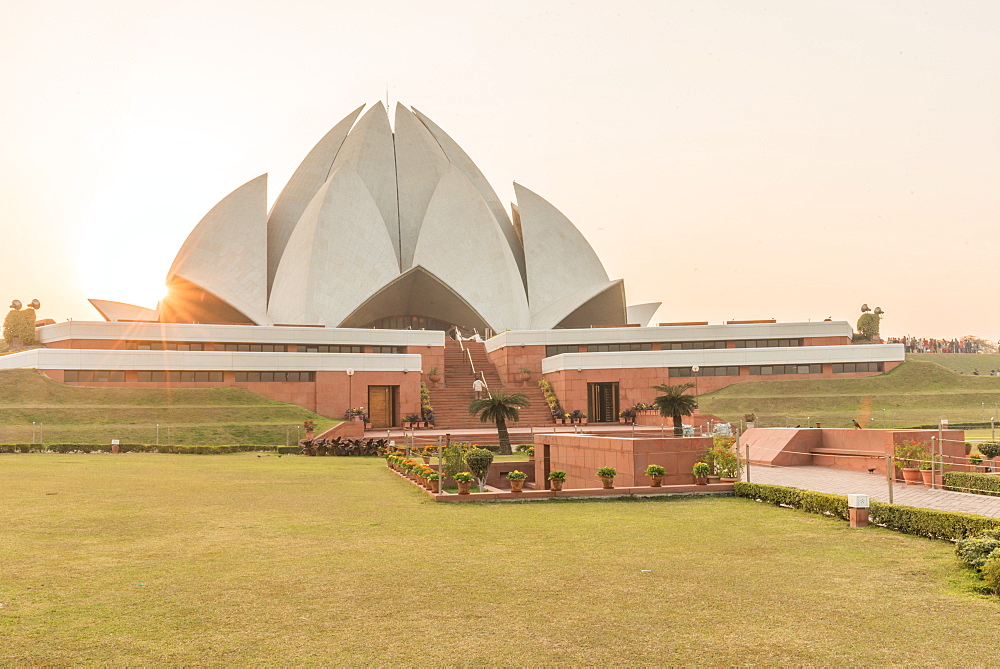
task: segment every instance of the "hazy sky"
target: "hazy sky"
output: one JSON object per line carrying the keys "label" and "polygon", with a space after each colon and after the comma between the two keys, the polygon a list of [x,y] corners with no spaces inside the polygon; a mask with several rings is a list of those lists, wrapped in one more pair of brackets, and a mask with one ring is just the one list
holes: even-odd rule
{"label": "hazy sky", "polygon": [[42,300],[41,317],[99,320],[85,298],[113,299],[154,307],[173,256],[200,217],[234,188],[267,171],[272,203],[299,162],[329,128],[359,104],[398,100],[427,114],[470,154],[505,202],[512,200],[515,179],[559,207],[594,245],[612,278],[625,278],[629,303],[664,301],[656,321],[857,319],[860,303],[884,308],[883,335],[1000,337],[1000,310],[996,306],[1000,259],[1000,3],[912,0],[616,2],[399,2],[163,0],[0,0],[0,195],[2,299]]}

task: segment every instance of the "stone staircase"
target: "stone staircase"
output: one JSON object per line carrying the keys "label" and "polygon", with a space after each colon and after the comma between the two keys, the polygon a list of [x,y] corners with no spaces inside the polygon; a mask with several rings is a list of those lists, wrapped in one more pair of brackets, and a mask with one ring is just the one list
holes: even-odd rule
{"label": "stone staircase", "polygon": [[[435,427],[439,429],[470,429],[490,427],[468,413],[468,407],[474,397],[473,386],[474,376],[467,356],[458,342],[447,338],[444,353],[444,380],[433,387],[429,387],[431,404],[434,408],[436,421]],[[529,382],[526,387],[514,387],[507,390],[526,393],[531,405],[520,412],[521,420],[509,425],[523,427],[553,425],[553,420],[537,383]],[[493,390],[504,387],[499,374],[487,355],[484,344],[480,342],[463,342],[465,347],[470,353],[477,372],[482,372],[489,388]]]}

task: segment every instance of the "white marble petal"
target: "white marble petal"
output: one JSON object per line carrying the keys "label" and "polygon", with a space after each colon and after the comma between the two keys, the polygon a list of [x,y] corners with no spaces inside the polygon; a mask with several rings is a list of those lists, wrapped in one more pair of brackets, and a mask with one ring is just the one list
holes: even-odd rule
{"label": "white marble petal", "polygon": [[[563,214],[548,202],[530,190],[515,182],[514,186],[520,223],[524,242],[528,287],[528,298],[533,320],[539,315],[545,315],[544,320],[551,320],[554,305],[562,305],[565,309],[564,315],[569,313],[579,304],[568,304],[565,295],[565,289],[572,287],[574,291],[593,292],[610,282],[608,276],[595,252],[582,234]],[[561,319],[556,318],[550,328]]]}
{"label": "white marble petal", "polygon": [[392,241],[399,271],[400,232],[399,226],[394,142],[386,110],[379,101],[361,117],[343,144],[333,164],[331,174],[346,164],[350,164],[365,185],[380,214],[381,221]]}
{"label": "white marble petal", "polygon": [[268,239],[268,288],[270,288],[287,241],[300,217],[318,190],[328,179],[334,161],[355,120],[365,106],[361,105],[338,123],[319,141],[300,164],[274,203],[268,217],[267,225]]}
{"label": "white marble petal", "polygon": [[477,166],[459,145],[446,133],[432,121],[418,110],[413,108],[414,114],[435,138],[450,162],[466,176],[480,194],[495,218],[517,264],[521,277],[525,278],[524,250],[505,209],[492,187]]}
{"label": "white marble petal", "polygon": [[419,120],[401,104],[397,104],[395,111],[395,154],[399,204],[399,220],[401,244],[401,267],[404,271],[412,267],[414,250],[428,205],[441,177],[446,173],[449,167],[449,161],[435,139]]}
{"label": "white marble petal", "polygon": [[654,302],[635,305],[631,305],[627,307],[627,320],[628,324],[639,325],[644,328],[649,324],[656,312],[662,304],[662,302]]}
{"label": "white marble petal", "polygon": [[367,298],[399,275],[394,245],[387,232],[378,206],[364,181],[351,164],[344,164],[337,169],[306,209],[288,242],[272,286],[269,315],[274,322],[283,324],[336,326]]}
{"label": "white marble petal", "polygon": [[414,255],[414,266],[421,266],[442,280],[473,307],[495,331],[525,328],[529,321],[526,298],[522,286],[518,267],[494,216],[476,188],[460,170],[452,166],[440,181],[428,206]]}
{"label": "white marble petal", "polygon": [[211,209],[189,235],[177,255],[167,275],[167,282],[175,275],[196,284],[226,302],[258,324],[269,324],[266,313],[267,297],[267,175],[261,175],[232,192]]}
{"label": "white marble petal", "polygon": [[144,321],[154,322],[158,320],[158,312],[157,310],[120,302],[96,299],[92,298],[88,300],[106,321],[114,322],[119,321]]}

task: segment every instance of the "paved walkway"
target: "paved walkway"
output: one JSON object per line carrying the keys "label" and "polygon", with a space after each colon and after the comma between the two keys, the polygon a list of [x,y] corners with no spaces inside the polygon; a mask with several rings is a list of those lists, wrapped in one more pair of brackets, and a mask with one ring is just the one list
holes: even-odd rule
{"label": "paved walkway", "polygon": [[[841,495],[854,494],[868,494],[874,501],[889,502],[888,485],[884,474],[850,471],[817,466],[777,467],[751,466],[749,474],[751,482],[788,486],[819,492]],[[923,485],[906,485],[898,482],[893,484],[893,502],[896,504],[947,511],[955,511],[1000,518],[1000,497],[994,497],[927,488]]]}

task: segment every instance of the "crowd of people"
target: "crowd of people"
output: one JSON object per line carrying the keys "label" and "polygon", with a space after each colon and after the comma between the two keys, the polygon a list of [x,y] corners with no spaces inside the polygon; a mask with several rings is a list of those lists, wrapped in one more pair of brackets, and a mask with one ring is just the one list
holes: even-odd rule
{"label": "crowd of people", "polygon": [[906,353],[980,353],[980,344],[973,340],[966,339],[962,340],[954,339],[950,340],[929,338],[920,338],[907,336],[900,338],[887,338],[887,343],[903,344]]}

